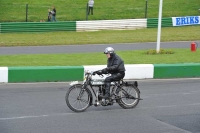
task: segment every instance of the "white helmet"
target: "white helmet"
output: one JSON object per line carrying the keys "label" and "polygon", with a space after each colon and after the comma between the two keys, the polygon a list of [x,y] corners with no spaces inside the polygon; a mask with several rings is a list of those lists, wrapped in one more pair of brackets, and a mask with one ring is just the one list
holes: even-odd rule
{"label": "white helmet", "polygon": [[108,47],[104,50],[104,54],[110,54],[114,53],[114,49],[112,47]]}

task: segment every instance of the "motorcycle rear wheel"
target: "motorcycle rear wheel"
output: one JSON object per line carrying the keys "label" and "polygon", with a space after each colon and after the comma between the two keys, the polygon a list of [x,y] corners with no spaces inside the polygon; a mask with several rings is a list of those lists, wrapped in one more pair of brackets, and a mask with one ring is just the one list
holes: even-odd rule
{"label": "motorcycle rear wheel", "polygon": [[133,108],[137,106],[139,102],[140,97],[140,93],[139,89],[135,86],[123,86],[123,88],[119,93],[120,98],[121,99],[117,100],[117,102],[122,108],[127,109]]}

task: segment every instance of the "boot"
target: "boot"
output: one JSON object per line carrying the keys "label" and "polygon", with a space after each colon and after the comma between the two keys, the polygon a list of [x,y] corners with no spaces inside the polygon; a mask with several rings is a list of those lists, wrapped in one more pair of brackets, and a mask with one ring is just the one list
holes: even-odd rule
{"label": "boot", "polygon": [[105,87],[105,95],[100,95],[100,97],[104,99],[108,99],[110,96],[110,84],[112,83],[106,82]]}
{"label": "boot", "polygon": [[111,83],[110,82],[106,82],[105,93],[104,97],[102,98],[107,99],[110,97],[110,87]]}

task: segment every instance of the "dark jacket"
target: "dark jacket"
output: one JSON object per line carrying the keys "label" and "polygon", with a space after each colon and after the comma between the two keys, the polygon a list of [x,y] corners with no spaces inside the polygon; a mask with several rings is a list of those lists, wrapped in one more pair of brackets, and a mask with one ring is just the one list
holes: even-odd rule
{"label": "dark jacket", "polygon": [[47,20],[48,22],[51,21],[51,12],[49,10],[48,15],[48,19]]}
{"label": "dark jacket", "polygon": [[109,59],[108,57],[107,66],[108,69],[109,67],[109,71],[108,72],[112,74],[117,73],[124,73],[125,71],[124,61],[116,54],[114,52]]}
{"label": "dark jacket", "polygon": [[53,11],[52,16],[56,16],[56,9],[54,7]]}

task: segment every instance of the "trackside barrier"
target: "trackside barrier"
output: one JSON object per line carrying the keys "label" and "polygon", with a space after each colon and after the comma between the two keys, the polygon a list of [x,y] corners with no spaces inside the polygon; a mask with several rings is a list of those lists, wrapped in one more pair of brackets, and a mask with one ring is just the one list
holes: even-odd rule
{"label": "trackside barrier", "polygon": [[174,26],[181,26],[196,25],[200,25],[200,16],[185,16],[181,17],[172,17],[173,25]]}
{"label": "trackside barrier", "polygon": [[[162,25],[160,26],[165,27],[181,26],[197,25],[200,25],[200,16],[182,16],[180,17],[174,17],[166,18],[162,18]],[[158,26],[158,18],[148,18],[147,21],[147,28],[157,28]]]}
{"label": "trackside barrier", "polygon": [[[77,80],[82,81],[84,77],[84,72],[85,70],[94,71],[102,69],[106,67],[106,65],[95,65],[93,66],[59,66],[27,67],[0,67],[0,82],[10,83],[25,82],[47,82],[68,81],[72,81]],[[187,78],[200,77],[200,63],[185,63],[181,64],[126,64],[125,66],[126,70],[124,79],[147,79],[174,78]],[[94,78],[95,79],[101,79],[97,74]]]}
{"label": "trackside barrier", "polygon": [[[124,79],[142,79],[153,78],[153,68],[154,70],[153,66],[154,68],[153,64],[126,64],[125,66],[126,72],[125,70],[125,75]],[[97,65],[93,66],[84,66],[84,70],[94,71],[104,69],[102,68],[106,68],[106,65]],[[97,75],[96,75],[92,78],[95,79],[103,79],[101,78]],[[107,77],[106,75],[104,78]]]}
{"label": "trackside barrier", "polygon": [[79,80],[83,80],[83,75],[84,71],[83,66],[40,66],[36,67],[8,67],[8,82],[49,82],[66,81]]}
{"label": "trackside barrier", "polygon": [[[157,28],[158,26],[158,18],[149,18],[147,19],[129,19],[109,20],[101,20],[81,21],[72,21],[52,22],[6,22],[0,23],[0,33],[4,33],[23,32],[39,32],[60,31],[88,31],[109,30],[130,30],[146,28]],[[184,26],[187,25],[200,25],[200,16],[188,16],[184,17],[178,17],[162,18],[162,27]]]}
{"label": "trackside barrier", "polygon": [[0,67],[0,84],[2,82],[7,83],[8,81],[8,67]]}
{"label": "trackside barrier", "polygon": [[[158,26],[158,18],[151,18],[147,19],[147,28],[157,28]],[[160,26],[165,27],[173,27],[172,20],[172,18],[162,18],[162,25]]]}
{"label": "trackside barrier", "polygon": [[120,20],[101,20],[85,21],[77,21],[76,23],[77,25],[76,24],[77,31],[87,31],[104,30],[126,30],[146,28],[147,26],[147,19],[124,19]]}
{"label": "trackside barrier", "polygon": [[76,22],[74,21],[70,21],[68,22],[13,22],[1,23],[1,33],[5,33],[20,32],[41,32],[58,31],[76,31]]}
{"label": "trackside barrier", "polygon": [[184,63],[182,64],[154,64],[154,77],[152,78],[185,78],[200,77],[200,63]]}

